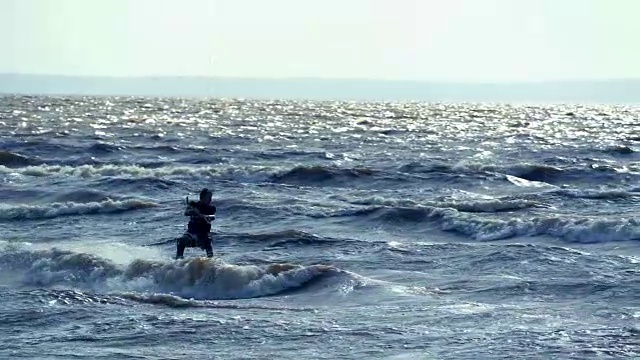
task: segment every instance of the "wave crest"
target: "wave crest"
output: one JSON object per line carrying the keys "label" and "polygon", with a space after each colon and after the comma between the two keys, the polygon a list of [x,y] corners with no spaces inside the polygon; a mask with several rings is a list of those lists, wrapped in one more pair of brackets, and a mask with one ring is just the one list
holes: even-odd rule
{"label": "wave crest", "polygon": [[39,161],[29,157],[14,153],[6,151],[0,151],[0,165],[9,168],[17,168],[24,167],[32,165],[35,165],[39,163]]}
{"label": "wave crest", "polygon": [[102,201],[81,203],[71,202],[57,202],[40,205],[24,205],[10,206],[4,205],[0,206],[0,220],[49,219],[64,216],[83,215],[109,213],[117,213],[154,207],[158,204],[151,202],[137,199],[119,200],[106,199]]}
{"label": "wave crest", "polygon": [[353,180],[374,175],[375,171],[368,168],[341,168],[330,166],[315,165],[313,166],[298,166],[278,174],[271,176],[271,181],[285,183],[299,183],[310,184],[335,181]]}
{"label": "wave crest", "polygon": [[508,219],[476,215],[448,207],[420,206],[406,207],[373,206],[367,208],[343,210],[327,215],[333,217],[353,217],[377,223],[383,222],[397,225],[409,223],[418,224],[425,223],[431,223],[437,226],[442,230],[453,232],[468,236],[476,240],[484,241],[499,240],[518,237],[537,236],[554,236],[570,242],[585,243],[598,243],[618,241],[640,240],[640,223],[634,219],[622,219],[614,217],[574,217],[559,215],[516,217]]}
{"label": "wave crest", "polygon": [[22,282],[28,285],[45,286],[64,285],[83,288],[115,294],[133,291],[137,293],[158,293],[203,300],[221,300],[270,296],[289,291],[300,289],[306,285],[325,277],[342,273],[339,269],[326,265],[311,265],[307,266],[285,263],[274,263],[261,266],[253,265],[237,265],[206,258],[193,258],[176,261],[157,261],[142,259],[136,259],[127,264],[118,264],[108,259],[96,255],[57,249],[35,251],[25,250],[11,250],[0,253],[0,270],[22,273]]}

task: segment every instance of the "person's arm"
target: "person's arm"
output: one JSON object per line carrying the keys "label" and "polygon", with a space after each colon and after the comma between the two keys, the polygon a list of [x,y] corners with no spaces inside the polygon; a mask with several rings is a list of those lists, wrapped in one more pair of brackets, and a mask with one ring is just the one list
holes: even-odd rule
{"label": "person's arm", "polygon": [[201,212],[202,214],[207,215],[215,215],[217,210],[215,205],[210,205],[212,204],[204,206]]}
{"label": "person's arm", "polygon": [[202,215],[196,206],[193,205],[195,205],[194,202],[188,202],[187,207],[185,210],[184,215],[187,216],[200,216]]}
{"label": "person's arm", "polygon": [[190,203],[185,213],[186,216],[190,216],[197,217],[205,221],[209,222],[215,219],[216,207],[212,205],[206,205],[202,204],[198,206],[196,203]]}

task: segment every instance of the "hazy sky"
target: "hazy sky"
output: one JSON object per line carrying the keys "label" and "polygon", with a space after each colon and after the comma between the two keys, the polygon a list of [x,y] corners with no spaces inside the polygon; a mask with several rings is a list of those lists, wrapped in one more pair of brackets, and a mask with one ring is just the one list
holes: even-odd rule
{"label": "hazy sky", "polygon": [[312,77],[402,79],[446,81],[497,81],[614,78],[640,78],[640,20],[640,1],[634,0],[232,0],[0,0],[0,72],[128,76],[151,75],[184,75],[266,77]]}

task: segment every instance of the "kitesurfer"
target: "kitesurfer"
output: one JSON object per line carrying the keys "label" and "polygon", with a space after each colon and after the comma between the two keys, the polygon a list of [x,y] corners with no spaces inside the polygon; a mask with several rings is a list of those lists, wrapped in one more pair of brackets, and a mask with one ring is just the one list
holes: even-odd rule
{"label": "kitesurfer", "polygon": [[186,233],[181,237],[177,239],[177,246],[176,259],[183,258],[185,247],[199,247],[206,252],[207,257],[213,257],[212,244],[212,240],[209,235],[211,228],[211,222],[215,219],[216,207],[212,203],[212,192],[207,188],[203,188],[199,195],[199,201],[189,201],[187,197],[187,206],[184,215],[190,217]]}

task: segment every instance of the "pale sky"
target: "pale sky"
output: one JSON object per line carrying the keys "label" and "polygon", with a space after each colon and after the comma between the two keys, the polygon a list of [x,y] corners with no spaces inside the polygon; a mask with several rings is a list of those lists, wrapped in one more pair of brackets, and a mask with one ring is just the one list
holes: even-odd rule
{"label": "pale sky", "polygon": [[203,76],[360,78],[441,81],[497,82],[575,79],[640,78],[640,0],[253,0],[0,0],[0,72],[77,75],[143,76],[150,75],[190,75]]}

